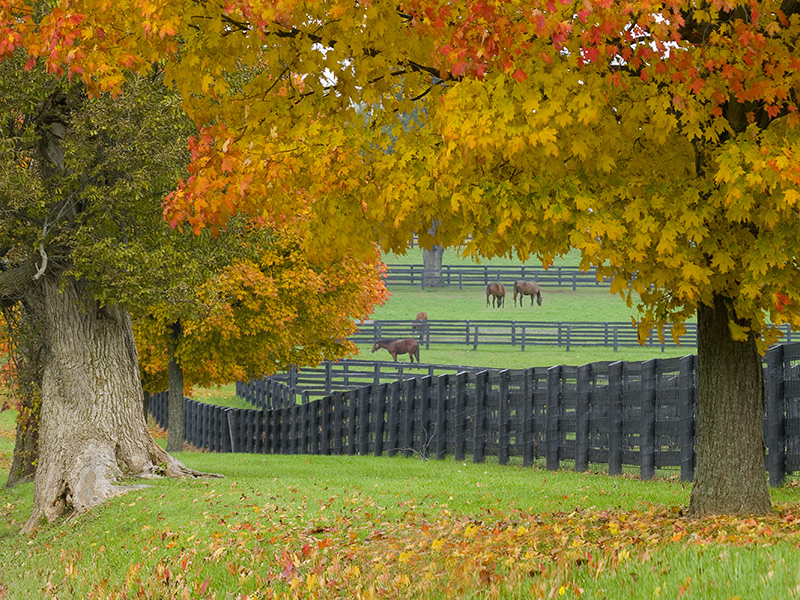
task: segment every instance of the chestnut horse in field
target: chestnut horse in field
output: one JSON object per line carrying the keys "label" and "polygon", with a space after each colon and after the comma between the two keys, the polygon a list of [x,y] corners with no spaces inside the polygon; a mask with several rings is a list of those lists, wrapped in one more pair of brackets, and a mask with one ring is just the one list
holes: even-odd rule
{"label": "chestnut horse in field", "polygon": [[394,340],[376,340],[372,349],[373,354],[377,350],[381,348],[387,349],[396,363],[398,354],[408,354],[410,362],[414,363],[414,358],[416,358],[416,363],[420,363],[418,342],[412,338]]}
{"label": "chestnut horse in field", "polygon": [[489,306],[490,296],[492,299],[492,307],[499,307],[504,306],[505,292],[504,286],[498,282],[494,282],[487,285],[486,292],[487,306]]}
{"label": "chestnut horse in field", "polygon": [[522,306],[522,297],[526,295],[531,295],[531,305],[533,305],[534,296],[536,296],[537,303],[540,307],[542,303],[542,298],[541,291],[537,283],[529,281],[520,280],[514,283],[514,291],[513,296],[515,305],[516,307],[517,296],[519,293],[520,297],[519,305]]}

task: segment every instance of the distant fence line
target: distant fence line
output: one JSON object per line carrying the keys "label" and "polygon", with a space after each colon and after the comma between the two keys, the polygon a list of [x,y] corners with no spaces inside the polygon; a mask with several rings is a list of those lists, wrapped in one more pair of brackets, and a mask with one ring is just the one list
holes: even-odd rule
{"label": "distant fence line", "polygon": [[[497,280],[508,286],[521,279],[533,280],[545,287],[569,287],[574,291],[580,287],[606,287],[611,284],[597,279],[596,268],[585,272],[577,267],[555,266],[546,269],[528,266],[468,265],[443,265],[440,280],[443,285],[463,287],[482,287]],[[425,269],[422,265],[406,264],[387,265],[385,281],[388,286],[420,286],[425,287],[434,276],[434,271]]]}
{"label": "distant fence line", "polygon": [[[606,464],[609,474],[620,474],[626,465],[638,467],[642,479],[651,479],[658,468],[679,468],[682,481],[694,479],[696,416],[696,357],[691,356],[635,362],[598,362],[577,367],[563,366],[517,370],[489,370],[421,375],[389,370],[390,382],[376,382],[310,399],[310,388],[300,392],[301,402],[291,400],[299,390],[279,381],[260,380],[238,384],[237,392],[257,408],[245,410],[219,407],[186,400],[185,423],[186,441],[209,451],[290,454],[402,455],[441,459],[451,454],[456,460],[484,461],[487,456],[496,456],[501,465],[518,456],[526,467],[541,457],[547,469],[556,470],[567,460],[580,472],[593,463]],[[771,347],[765,358],[765,436],[770,484],[779,486],[787,472],[800,471],[800,343]],[[166,393],[153,396],[149,408],[160,426],[167,427]]]}
{"label": "distant fence line", "polygon": [[[534,321],[466,320],[443,320],[431,319],[422,324],[412,320],[372,320],[359,323],[359,331],[348,339],[358,344],[368,344],[377,339],[416,338],[428,349],[431,343],[468,346],[475,350],[480,346],[494,345],[517,346],[523,351],[532,346],[545,345],[563,347],[568,351],[573,347],[610,347],[615,351],[624,347],[640,347],[636,329],[628,322],[556,322]],[[649,347],[678,348],[671,335],[671,327],[666,325],[663,342],[652,334],[645,345]],[[681,346],[696,347],[696,323],[686,323],[686,335],[681,337]],[[784,331],[790,341],[791,330],[785,326]]]}

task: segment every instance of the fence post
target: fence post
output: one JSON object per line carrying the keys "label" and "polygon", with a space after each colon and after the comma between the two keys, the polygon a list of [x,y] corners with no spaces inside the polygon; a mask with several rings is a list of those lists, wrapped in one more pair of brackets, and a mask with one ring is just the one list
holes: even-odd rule
{"label": "fence post", "polygon": [[298,439],[296,443],[296,453],[303,454],[309,454],[309,441],[311,428],[310,417],[310,411],[309,394],[307,390],[304,390],[301,395],[301,404],[299,405],[298,422]]}
{"label": "fence post", "polygon": [[383,383],[373,387],[373,399],[377,393],[377,397],[374,402],[374,452],[375,456],[380,456],[383,452],[383,443],[385,424],[386,399],[388,384]]}
{"label": "fence post", "polygon": [[365,386],[359,389],[358,425],[358,453],[363,456],[369,454],[369,443],[370,425],[369,420],[371,393],[371,387]]}
{"label": "fence post", "polygon": [[309,449],[309,453],[313,455],[320,455],[319,432],[319,407],[320,403],[319,400],[309,401],[306,405],[308,413],[307,419],[308,425],[308,435],[307,442]]}
{"label": "fence post", "polygon": [[355,455],[357,446],[356,441],[357,422],[356,424],[358,405],[358,389],[352,389],[349,394],[348,418],[347,431],[347,455]]}
{"label": "fence post", "polygon": [[560,436],[561,398],[561,390],[562,366],[555,366],[548,369],[548,379],[547,390],[548,396],[546,417],[547,419],[545,443],[546,441],[546,468],[549,470],[558,470],[560,466]]}
{"label": "fence post", "polygon": [[784,389],[784,350],[781,344],[768,349],[765,356],[767,365],[765,386],[766,396],[767,426],[767,466],[769,474],[769,483],[773,488],[782,485],[785,475],[786,459]]}
{"label": "fence post", "polygon": [[523,371],[522,378],[522,424],[521,428],[522,448],[523,466],[531,466],[534,462],[535,451],[534,448],[534,437],[533,400],[532,396],[533,386],[533,368],[528,368]]}
{"label": "fence post", "polygon": [[640,452],[640,479],[645,480],[652,480],[655,474],[655,447],[656,401],[656,360],[652,359],[643,362],[641,366],[641,382],[642,388],[641,409]]}
{"label": "fence post", "polygon": [[456,375],[455,385],[454,428],[454,458],[457,462],[465,460],[466,444],[466,406],[467,396],[466,392],[467,372],[461,372]]}
{"label": "fence post", "polygon": [[343,415],[345,394],[343,393],[336,393],[333,399],[334,421],[334,430],[333,453],[340,456],[343,452],[343,430],[344,424]]}
{"label": "fence post", "polygon": [[293,423],[292,424],[293,407],[287,402],[281,410],[281,414],[283,422],[282,425],[282,441],[281,446],[282,454],[292,454],[291,443],[291,438]]}
{"label": "fence post", "polygon": [[486,410],[488,391],[488,371],[482,371],[476,374],[475,395],[475,408],[474,429],[473,452],[473,462],[480,463],[485,460],[485,428]]}
{"label": "fence post", "polygon": [[394,457],[399,447],[399,419],[402,383],[399,379],[389,383],[389,397],[390,395],[389,405],[388,426],[389,430],[388,435],[388,445],[387,456]]}
{"label": "fence post", "polygon": [[499,372],[499,408],[498,412],[499,422],[498,445],[498,464],[503,465],[508,464],[509,456],[510,434],[509,427],[510,423],[509,396],[509,383],[510,373],[507,369]]}
{"label": "fence post", "polygon": [[325,372],[326,376],[325,389],[326,394],[331,394],[332,390],[333,383],[332,378],[333,380],[333,373],[332,362],[329,360],[325,362]]}
{"label": "fence post", "polygon": [[320,453],[323,455],[330,455],[331,453],[330,447],[332,418],[331,411],[331,401],[332,399],[330,395],[326,395],[319,399],[320,405],[321,418],[320,429],[320,434],[321,438],[320,443]]}
{"label": "fence post", "polygon": [[421,457],[427,458],[431,453],[434,436],[433,426],[431,418],[431,397],[432,379],[429,375],[422,377],[419,381],[420,421],[419,446],[418,450]]}
{"label": "fence post", "polygon": [[415,401],[416,395],[417,380],[413,378],[403,381],[405,401],[403,404],[405,412],[402,420],[403,434],[402,432],[403,451],[404,457],[409,457],[413,453]]}
{"label": "fence post", "polygon": [[694,454],[695,432],[695,384],[694,380],[695,366],[695,355],[688,355],[679,360],[679,383],[680,427],[681,480],[685,482],[691,482],[694,477],[695,458]]}
{"label": "fence post", "polygon": [[608,471],[609,475],[622,475],[622,401],[623,379],[623,362],[617,361],[609,365],[609,402],[608,406],[609,424],[609,439],[608,446],[609,458]]}
{"label": "fence post", "polygon": [[474,325],[473,344],[473,350],[477,350],[478,344],[478,325]]}
{"label": "fence post", "polygon": [[577,376],[576,427],[576,446],[575,469],[578,473],[588,470],[589,459],[590,441],[589,415],[590,409],[590,378],[592,370],[591,364],[585,364],[578,367]]}
{"label": "fence post", "polygon": [[524,324],[522,325],[521,340],[521,351],[523,352],[525,351],[526,337],[526,325]]}
{"label": "fence post", "polygon": [[447,434],[448,428],[447,417],[448,409],[449,377],[447,373],[437,376],[436,404],[435,417],[435,429],[436,437],[435,450],[437,459],[445,459],[447,448]]}

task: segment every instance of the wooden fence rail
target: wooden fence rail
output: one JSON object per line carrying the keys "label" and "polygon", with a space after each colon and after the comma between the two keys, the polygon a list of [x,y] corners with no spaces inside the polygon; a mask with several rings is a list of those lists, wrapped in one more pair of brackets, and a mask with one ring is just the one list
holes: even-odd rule
{"label": "wooden fence rail", "polygon": [[[389,372],[390,381],[383,380],[309,400],[309,390],[300,391],[300,402],[292,402],[288,384],[279,381],[240,383],[237,389],[256,408],[247,410],[217,407],[186,400],[185,425],[186,439],[195,446],[212,451],[299,454],[401,455],[440,459],[450,454],[457,460],[483,461],[488,456],[496,456],[501,465],[518,456],[524,466],[542,458],[547,469],[558,469],[566,462],[580,472],[594,464],[605,464],[610,474],[620,474],[625,467],[637,467],[643,480],[652,478],[657,469],[674,468],[685,482],[692,480],[694,469],[696,358],[688,356],[639,362],[601,362],[584,365],[518,370],[495,370],[400,376],[397,370]],[[768,469],[771,485],[780,485],[787,473],[800,470],[800,343],[770,348],[765,359],[766,402],[764,419]],[[151,412],[160,426],[167,427],[166,394],[156,394],[150,401]]]}
{"label": "wooden fence rail", "polygon": [[[563,347],[568,351],[574,347],[610,347],[615,351],[625,347],[640,347],[636,329],[628,322],[554,322],[532,321],[466,320],[441,320],[431,319],[420,325],[414,320],[379,320],[365,321],[358,325],[359,331],[348,339],[358,344],[370,344],[377,339],[416,338],[427,348],[433,343],[437,344],[466,346],[476,349],[480,346],[499,345],[518,346],[522,352],[533,346],[545,345]],[[672,338],[670,326],[665,326],[663,342],[652,334],[645,345],[649,347],[672,348],[678,347]],[[696,323],[686,323],[686,333],[681,339],[681,347],[696,347]],[[788,326],[783,328],[787,340],[791,341],[791,333]]]}
{"label": "wooden fence rail", "polygon": [[[467,287],[485,287],[489,282],[499,281],[510,287],[517,280],[534,280],[544,287],[568,287],[574,291],[581,287],[606,287],[611,283],[598,280],[595,269],[585,272],[576,267],[556,266],[546,269],[527,266],[461,265],[442,265],[441,284],[449,286],[456,286],[460,289]],[[431,278],[431,271],[426,271],[422,265],[407,264],[403,265],[388,265],[384,280],[388,286],[424,286]]]}

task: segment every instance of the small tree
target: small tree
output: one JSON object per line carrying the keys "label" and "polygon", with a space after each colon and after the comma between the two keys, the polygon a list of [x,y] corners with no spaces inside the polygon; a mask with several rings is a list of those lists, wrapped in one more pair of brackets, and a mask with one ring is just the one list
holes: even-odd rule
{"label": "small tree", "polygon": [[299,249],[298,239],[287,230],[280,234],[257,225],[240,223],[221,234],[213,245],[215,254],[220,255],[219,245],[228,246],[227,264],[208,271],[191,289],[164,295],[169,299],[150,307],[148,312],[134,322],[146,392],[170,388],[168,445],[178,450],[183,444],[183,407],[184,387],[217,385],[268,375],[291,366],[308,366],[354,353],[358,349],[347,339],[355,330],[355,319],[366,319],[375,305],[384,301],[386,292],[382,277],[382,266],[376,249],[371,261],[346,256],[333,260],[311,262]]}

